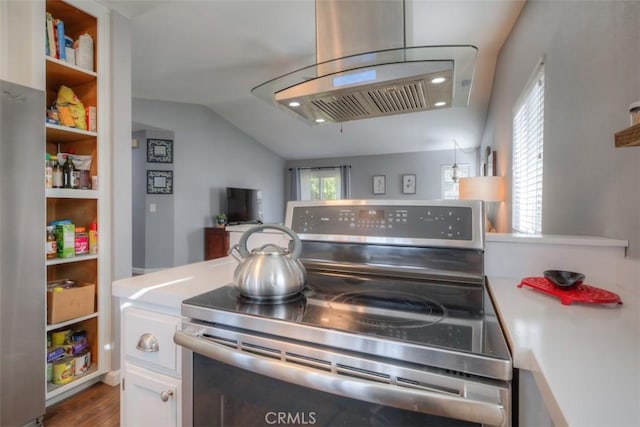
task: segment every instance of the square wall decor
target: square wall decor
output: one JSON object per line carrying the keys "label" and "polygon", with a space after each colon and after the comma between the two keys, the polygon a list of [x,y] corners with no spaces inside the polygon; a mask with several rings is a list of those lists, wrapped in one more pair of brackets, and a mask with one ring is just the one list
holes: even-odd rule
{"label": "square wall decor", "polygon": [[153,139],[147,139],[147,162],[152,163],[173,163],[173,140]]}
{"label": "square wall decor", "polygon": [[416,175],[414,174],[409,174],[405,175],[402,175],[402,193],[405,194],[415,194],[416,192]]}
{"label": "square wall decor", "polygon": [[374,175],[372,185],[373,183],[373,194],[385,194],[386,192],[386,179],[385,175]]}
{"label": "square wall decor", "polygon": [[173,194],[173,171],[157,170],[147,170],[147,194]]}

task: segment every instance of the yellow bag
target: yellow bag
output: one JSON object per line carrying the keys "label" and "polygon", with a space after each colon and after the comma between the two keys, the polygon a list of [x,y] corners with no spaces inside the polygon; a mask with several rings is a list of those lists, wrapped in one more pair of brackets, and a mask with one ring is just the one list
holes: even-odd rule
{"label": "yellow bag", "polygon": [[70,88],[63,85],[59,87],[56,103],[58,110],[59,110],[65,107],[69,110],[75,127],[82,130],[87,130],[86,119],[86,112],[83,104]]}

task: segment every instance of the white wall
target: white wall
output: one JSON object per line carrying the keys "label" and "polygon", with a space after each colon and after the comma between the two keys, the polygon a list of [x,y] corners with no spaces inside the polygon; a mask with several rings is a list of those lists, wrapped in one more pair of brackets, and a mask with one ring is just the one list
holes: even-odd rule
{"label": "white wall", "polygon": [[[130,146],[131,136],[131,43],[130,24],[129,20],[113,11],[111,17],[110,41],[111,51],[111,109],[112,139],[111,143],[112,151],[111,155],[112,203],[111,231],[112,253],[112,281],[132,276],[132,246],[131,235],[132,229],[131,200],[131,150]],[[120,308],[118,302],[114,297],[112,305],[112,333],[113,341],[111,366],[114,371],[120,368]]]}
{"label": "white wall", "polygon": [[[629,126],[628,106],[640,98],[640,1],[528,1],[499,56],[483,145],[490,145],[498,151],[498,166],[500,173],[507,176],[507,195],[510,200],[512,109],[540,57],[545,57],[545,108],[543,198],[543,232],[553,234],[595,235],[631,240],[630,255],[637,260],[640,253],[640,148],[614,148],[614,133]],[[508,201],[500,212],[498,231],[511,231],[511,214]]]}
{"label": "white wall", "polygon": [[[154,127],[174,131],[174,223],[168,226],[174,226],[174,265],[181,265],[204,260],[204,227],[213,225],[212,216],[224,210],[225,187],[238,187],[257,188],[263,190],[263,210],[265,222],[282,222],[284,215],[284,179],[285,161],[205,107],[199,105],[138,99],[133,99],[132,121]],[[161,226],[153,230],[147,229],[146,234],[164,232]]]}
{"label": "white wall", "polygon": [[131,135],[137,139],[138,146],[131,149],[132,165],[131,175],[132,179],[133,243],[133,271],[143,273],[174,266],[174,258],[175,235],[174,228],[166,225],[175,223],[175,192],[171,194],[147,194],[147,170],[174,171],[174,164],[164,163],[147,163],[147,139],[158,139],[174,141],[175,150],[175,133],[167,130],[145,129]]}
{"label": "white wall", "polygon": [[1,0],[0,5],[0,79],[41,90],[45,90],[45,69],[42,65],[45,57],[45,28],[44,24],[45,8],[45,1],[11,1]]}
{"label": "white wall", "polygon": [[544,234],[593,235],[630,241],[627,257],[619,261],[612,279],[628,310],[637,311],[640,304],[640,147],[614,148],[614,133],[629,126],[628,105],[640,99],[640,1],[547,1],[529,0],[499,55],[483,144],[492,146],[498,151],[498,171],[507,177],[507,202],[503,203],[498,218],[498,231],[511,231],[510,205],[512,109],[540,57],[545,57],[545,113],[542,229]]}
{"label": "white wall", "polygon": [[[351,198],[358,199],[374,198],[385,199],[399,198],[416,199],[441,199],[440,173],[442,165],[451,165],[454,160],[453,150],[440,150],[409,153],[319,159],[291,160],[287,162],[287,168],[298,167],[310,167],[337,166],[345,164],[351,165]],[[477,175],[478,150],[469,150],[456,150],[456,164],[469,164],[471,177]],[[402,194],[402,178],[402,174],[416,174],[416,194]],[[386,195],[373,195],[372,190],[372,179],[374,175],[386,175]],[[289,185],[288,175],[285,183]]]}

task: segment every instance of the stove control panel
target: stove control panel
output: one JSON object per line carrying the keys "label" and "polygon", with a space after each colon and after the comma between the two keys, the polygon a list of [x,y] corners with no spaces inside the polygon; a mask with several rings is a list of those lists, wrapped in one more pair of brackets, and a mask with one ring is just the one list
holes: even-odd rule
{"label": "stove control panel", "polygon": [[464,206],[399,206],[375,205],[351,206],[324,205],[320,206],[295,206],[292,211],[290,227],[298,234],[327,235],[367,236],[387,238],[466,240],[473,240],[473,208]]}

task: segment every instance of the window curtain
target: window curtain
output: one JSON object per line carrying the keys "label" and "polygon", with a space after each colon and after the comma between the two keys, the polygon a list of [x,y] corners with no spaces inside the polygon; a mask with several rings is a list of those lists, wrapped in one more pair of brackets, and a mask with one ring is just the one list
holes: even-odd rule
{"label": "window curtain", "polygon": [[303,175],[302,171],[321,169],[332,169],[340,173],[340,183],[341,199],[351,199],[351,193],[350,189],[351,185],[350,172],[351,166],[349,165],[343,165],[339,166],[323,167],[311,168],[307,167],[301,168],[289,168],[290,177],[289,200],[302,200],[302,183]]}
{"label": "window curtain", "polygon": [[350,189],[351,185],[350,173],[351,167],[350,165],[340,165],[341,185],[341,193],[343,199],[351,199],[351,193]]}
{"label": "window curtain", "polygon": [[290,176],[290,183],[289,196],[289,200],[301,200],[300,181],[300,168],[289,168]]}

